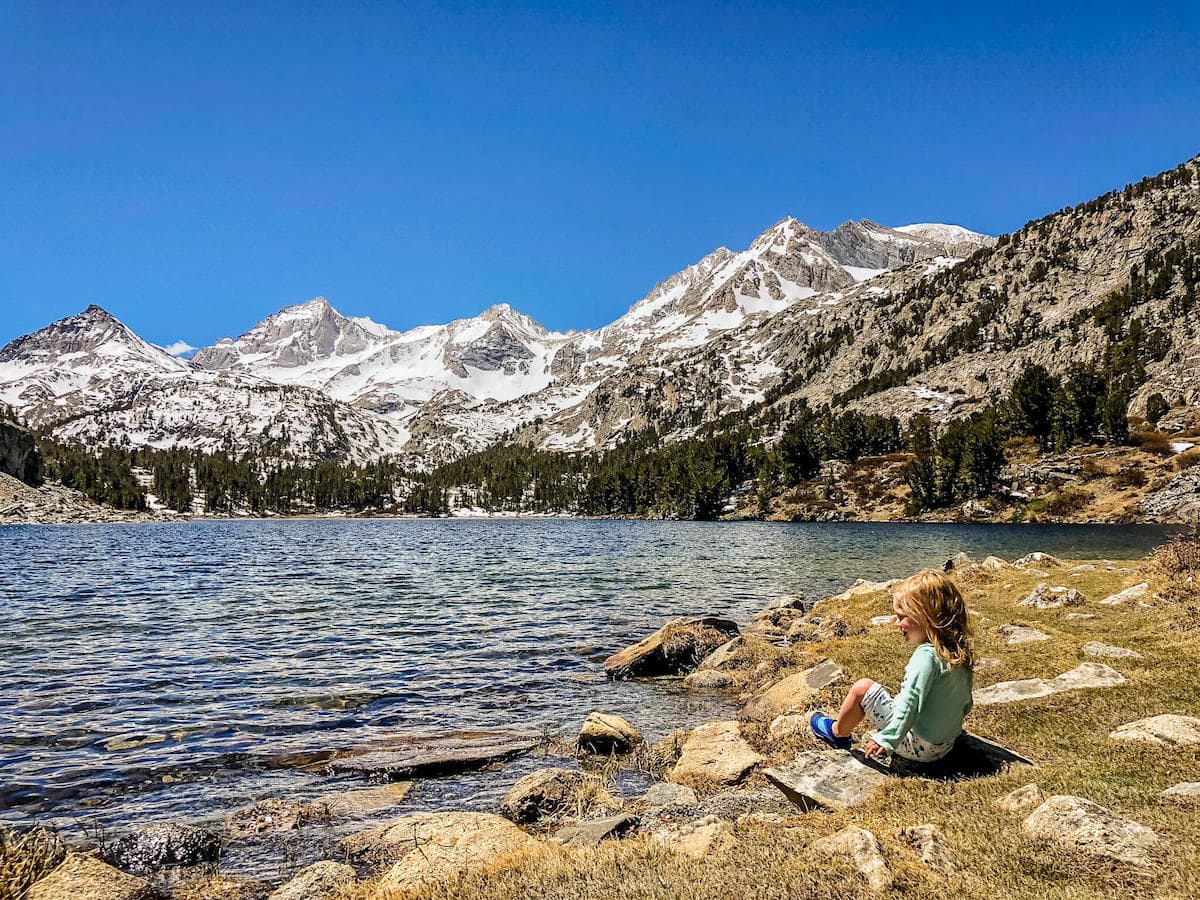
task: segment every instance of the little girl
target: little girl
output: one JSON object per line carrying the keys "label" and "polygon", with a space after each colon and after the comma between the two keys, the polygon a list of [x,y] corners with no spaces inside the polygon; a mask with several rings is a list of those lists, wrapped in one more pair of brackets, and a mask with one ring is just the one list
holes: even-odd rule
{"label": "little girl", "polygon": [[893,588],[893,606],[898,626],[907,644],[915,649],[907,665],[899,695],[894,700],[880,684],[865,678],[853,684],[835,719],[816,712],[809,721],[816,737],[835,748],[848,749],[852,730],[866,718],[873,728],[862,750],[867,758],[895,754],[914,761],[930,763],[947,755],[962,730],[963,720],[972,707],[973,669],[975,661],[963,598],[954,583],[940,571],[924,570]]}

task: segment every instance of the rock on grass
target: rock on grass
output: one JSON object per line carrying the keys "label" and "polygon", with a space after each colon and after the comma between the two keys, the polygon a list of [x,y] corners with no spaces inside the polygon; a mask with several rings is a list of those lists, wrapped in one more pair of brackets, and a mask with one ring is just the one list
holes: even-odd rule
{"label": "rock on grass", "polygon": [[581,728],[577,741],[579,748],[585,752],[607,756],[610,755],[627,753],[643,742],[643,737],[635,727],[621,716],[592,711],[587,717]]}
{"label": "rock on grass", "polygon": [[1022,826],[1024,831],[1033,838],[1092,856],[1106,858],[1145,868],[1152,864],[1152,853],[1159,840],[1155,832],[1139,823],[1120,817],[1108,809],[1081,798],[1072,796],[1054,796],[1045,801],[1026,818]]}
{"label": "rock on grass", "polygon": [[871,891],[875,893],[881,893],[889,889],[892,883],[892,874],[883,856],[878,840],[872,832],[856,827],[849,827],[833,835],[814,842],[810,850],[817,855],[848,858],[865,878]]}
{"label": "rock on grass", "polygon": [[1146,743],[1169,747],[1200,746],[1200,719],[1192,717],[1169,714],[1165,714],[1128,723],[1120,726],[1109,734],[1111,740]]}

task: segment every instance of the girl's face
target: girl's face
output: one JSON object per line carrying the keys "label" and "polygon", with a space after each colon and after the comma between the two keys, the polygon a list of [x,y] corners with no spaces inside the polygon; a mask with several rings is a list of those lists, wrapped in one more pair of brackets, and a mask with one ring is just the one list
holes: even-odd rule
{"label": "girl's face", "polygon": [[916,620],[910,617],[907,611],[893,597],[893,609],[896,616],[898,626],[908,646],[915,647],[927,641],[928,637],[926,632]]}

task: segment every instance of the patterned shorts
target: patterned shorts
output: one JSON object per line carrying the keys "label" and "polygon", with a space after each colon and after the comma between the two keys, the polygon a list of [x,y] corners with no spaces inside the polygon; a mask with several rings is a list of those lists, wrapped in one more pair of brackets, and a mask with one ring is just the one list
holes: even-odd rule
{"label": "patterned shorts", "polygon": [[[894,752],[903,758],[918,762],[932,762],[940,759],[952,749],[954,742],[936,744],[926,741],[911,730],[904,736]],[[874,683],[864,696],[861,705],[867,719],[875,730],[881,730],[887,727],[893,716],[893,699],[880,684]]]}

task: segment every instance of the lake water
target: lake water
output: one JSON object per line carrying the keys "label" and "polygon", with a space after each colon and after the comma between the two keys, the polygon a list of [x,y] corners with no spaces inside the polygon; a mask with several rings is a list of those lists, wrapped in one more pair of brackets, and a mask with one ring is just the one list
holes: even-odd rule
{"label": "lake water", "polygon": [[[1076,558],[1135,558],[1165,539],[1165,529],[1147,526],[999,526],[991,525],[714,523],[507,520],[309,520],[0,528],[0,820],[52,823],[70,833],[118,829],[157,820],[218,819],[258,797],[316,797],[364,783],[271,767],[278,754],[358,745],[385,736],[468,727],[521,726],[572,736],[591,708],[624,714],[652,739],[720,712],[718,700],[687,694],[677,682],[609,683],[603,675],[602,659],[674,616],[715,612],[743,622],[776,596],[801,592],[815,598],[841,590],[857,578],[884,579],[941,563],[957,550],[1013,558],[1037,549]],[[542,760],[519,761],[501,771],[423,782],[403,808],[489,808],[507,784]],[[240,866],[258,872],[266,856],[247,853]]]}

